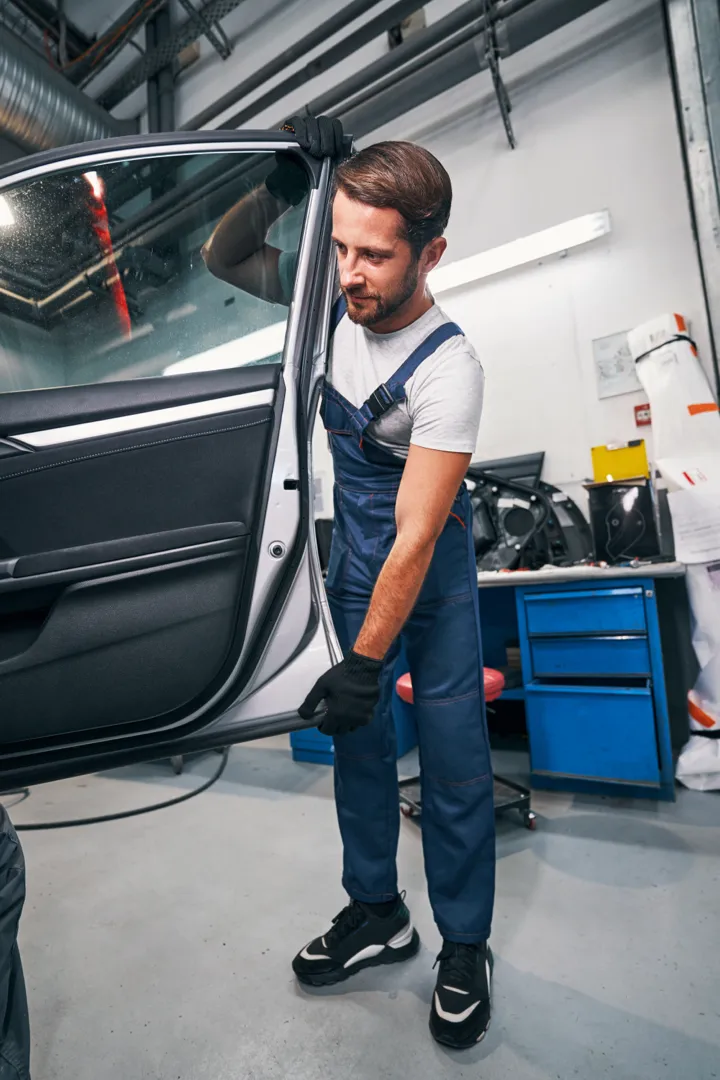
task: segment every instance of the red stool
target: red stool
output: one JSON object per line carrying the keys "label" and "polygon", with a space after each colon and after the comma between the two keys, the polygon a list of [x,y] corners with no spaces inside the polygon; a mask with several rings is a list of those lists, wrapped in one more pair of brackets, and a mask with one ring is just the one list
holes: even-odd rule
{"label": "red stool", "polygon": [[[531,802],[529,790],[507,779],[494,775],[494,792],[496,813],[508,809],[520,810],[525,826],[533,831],[536,826],[536,816],[530,808]],[[406,816],[410,817],[420,812],[420,776],[400,781],[401,812]],[[505,677],[499,670],[484,667],[484,686],[486,703],[497,700],[501,695],[505,685]],[[411,674],[407,673],[398,678],[396,682],[396,691],[401,700],[411,706],[414,702]]]}
{"label": "red stool", "polygon": [[[484,686],[486,702],[491,702],[500,697],[505,684],[504,675],[496,669],[484,668]],[[406,673],[398,678],[396,685],[398,696],[408,704],[413,704],[413,691],[410,673]]]}

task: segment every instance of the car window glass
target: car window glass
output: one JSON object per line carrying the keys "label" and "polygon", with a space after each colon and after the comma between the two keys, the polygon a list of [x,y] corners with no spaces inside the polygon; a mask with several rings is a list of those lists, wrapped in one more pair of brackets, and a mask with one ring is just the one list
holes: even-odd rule
{"label": "car window glass", "polygon": [[[0,391],[47,388],[281,361],[288,308],[248,294],[208,273],[200,251],[223,214],[260,184],[274,165],[272,153],[229,152],[221,154],[178,154],[122,160],[42,174],[0,191]],[[285,253],[284,268],[292,283],[307,199],[275,223],[267,240]]]}

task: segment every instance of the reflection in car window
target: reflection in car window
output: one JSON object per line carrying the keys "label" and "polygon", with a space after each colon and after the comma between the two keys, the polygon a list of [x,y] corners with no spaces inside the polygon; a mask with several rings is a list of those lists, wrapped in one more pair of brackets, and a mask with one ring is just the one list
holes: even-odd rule
{"label": "reflection in car window", "polygon": [[[0,392],[165,375],[281,361],[287,309],[234,288],[207,272],[200,251],[221,216],[263,180],[273,166],[273,154],[239,152],[220,154],[168,155],[139,160],[124,160],[32,178],[0,192]],[[294,266],[306,206],[305,200],[274,225],[269,241],[282,252],[290,252],[288,265]]]}

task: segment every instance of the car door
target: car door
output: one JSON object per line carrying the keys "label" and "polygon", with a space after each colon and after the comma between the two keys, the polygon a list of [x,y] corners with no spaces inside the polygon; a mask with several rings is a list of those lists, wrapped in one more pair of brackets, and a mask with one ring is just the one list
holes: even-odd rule
{"label": "car door", "polygon": [[[308,446],[327,340],[330,164],[307,159],[288,134],[192,134],[110,140],[37,155],[0,171],[0,788],[55,778],[122,763],[216,746],[303,726],[295,710],[312,683],[339,655],[326,609],[312,526]],[[252,193],[272,169],[277,152],[294,155],[307,174],[308,196],[273,226],[269,239],[297,269],[289,308],[259,300],[210,276],[200,252],[220,217],[242,201],[254,229]]]}

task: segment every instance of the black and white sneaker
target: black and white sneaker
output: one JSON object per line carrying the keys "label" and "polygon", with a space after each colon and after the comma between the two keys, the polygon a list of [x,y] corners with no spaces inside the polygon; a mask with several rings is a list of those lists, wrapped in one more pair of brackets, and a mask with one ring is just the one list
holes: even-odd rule
{"label": "black and white sneaker", "polygon": [[419,951],[420,941],[402,897],[398,897],[394,910],[385,917],[377,917],[369,908],[354,900],[334,918],[332,927],[325,935],[310,942],[293,960],[293,969],[299,981],[310,986],[324,986],[341,982],[364,968],[400,962],[411,958]]}
{"label": "black and white sneaker", "polygon": [[437,960],[439,971],[430,1017],[430,1030],[436,1041],[446,1046],[456,1049],[469,1048],[483,1039],[490,1025],[491,1011],[491,988],[493,965],[492,952],[487,944],[466,945],[445,941]]}

